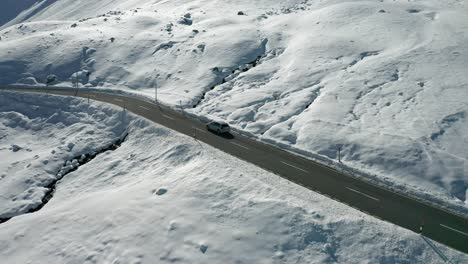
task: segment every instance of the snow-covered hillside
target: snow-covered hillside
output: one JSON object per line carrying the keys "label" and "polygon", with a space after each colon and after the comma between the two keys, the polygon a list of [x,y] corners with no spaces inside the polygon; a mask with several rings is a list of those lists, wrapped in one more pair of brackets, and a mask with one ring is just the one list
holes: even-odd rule
{"label": "snow-covered hillside", "polygon": [[24,0],[20,1],[14,0],[3,0],[0,11],[0,29],[6,27],[15,23],[15,21],[22,21],[27,19],[26,14],[28,13],[32,15],[33,13],[26,11],[32,10],[31,6],[38,0]]}
{"label": "snow-covered hillside", "polygon": [[115,111],[104,105],[89,105],[84,102],[57,97],[52,100],[47,96],[38,97],[6,94],[1,93],[0,99],[0,220],[23,214],[40,207],[43,198],[47,192],[48,186],[76,165],[71,163],[62,169],[63,163],[77,157],[101,150],[121,136],[125,132],[126,126],[119,115],[114,115]]}
{"label": "snow-covered hillside", "polygon": [[70,80],[80,79],[83,85],[99,87],[126,89],[151,96],[154,88],[158,88],[159,100],[168,104],[180,104],[195,114],[226,119],[231,124],[254,134],[334,159],[341,146],[344,164],[390,179],[398,184],[465,206],[468,181],[468,123],[466,118],[468,107],[468,79],[466,72],[468,57],[468,6],[466,1],[456,0],[441,1],[437,0],[400,1],[390,0],[330,0],[326,1],[298,0],[279,1],[269,0],[252,1],[202,0],[151,1],[129,0],[47,0],[39,1],[8,24],[4,24],[0,34],[0,84],[22,83],[29,84],[44,83],[47,74],[57,75],[62,85],[71,85]]}
{"label": "snow-covered hillside", "polygon": [[[0,225],[0,258],[3,263],[440,263],[445,258],[455,263],[467,263],[467,256],[429,241],[440,252],[436,253],[419,235],[371,217],[310,191],[196,141],[105,104],[75,99],[41,95],[22,95],[0,92],[1,105],[0,114],[1,133],[0,144],[13,141],[24,148],[17,151],[2,148],[2,156],[11,160],[0,159],[0,166],[13,166],[0,180],[1,195],[23,201],[28,189],[10,189],[9,182],[40,182],[43,177],[35,166],[49,160],[44,167],[56,172],[61,168],[54,166],[83,151],[97,150],[120,135],[123,130],[117,124],[128,125],[128,138],[117,150],[102,153],[58,182],[53,197],[40,211],[15,217]],[[22,166],[30,161],[32,166]]]}

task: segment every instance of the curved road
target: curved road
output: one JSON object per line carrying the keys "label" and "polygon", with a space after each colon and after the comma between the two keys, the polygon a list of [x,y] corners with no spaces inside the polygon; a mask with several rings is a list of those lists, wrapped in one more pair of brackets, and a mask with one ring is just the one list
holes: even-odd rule
{"label": "curved road", "polygon": [[[417,233],[422,229],[423,235],[457,250],[468,254],[468,219],[439,208],[370,184],[312,161],[282,150],[237,134],[230,137],[221,137],[206,131],[204,123],[185,116],[181,113],[170,109],[160,107],[140,99],[112,94],[87,91],[57,90],[47,90],[48,93],[60,95],[88,98],[121,106],[136,114],[174,130],[193,137],[223,151],[274,173],[284,178],[364,212],[379,219],[387,221]],[[30,92],[46,92],[43,90],[32,90],[19,89],[15,91]]]}

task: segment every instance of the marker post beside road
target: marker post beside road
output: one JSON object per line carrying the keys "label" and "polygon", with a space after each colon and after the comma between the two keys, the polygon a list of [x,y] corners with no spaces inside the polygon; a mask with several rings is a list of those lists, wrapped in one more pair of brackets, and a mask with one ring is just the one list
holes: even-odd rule
{"label": "marker post beside road", "polygon": [[155,100],[154,100],[156,105],[158,105],[157,89],[157,85],[155,85],[154,89],[155,87],[155,92],[154,97],[155,95]]}
{"label": "marker post beside road", "polygon": [[342,146],[341,145],[337,145],[338,155],[338,162],[341,163],[341,154]]}

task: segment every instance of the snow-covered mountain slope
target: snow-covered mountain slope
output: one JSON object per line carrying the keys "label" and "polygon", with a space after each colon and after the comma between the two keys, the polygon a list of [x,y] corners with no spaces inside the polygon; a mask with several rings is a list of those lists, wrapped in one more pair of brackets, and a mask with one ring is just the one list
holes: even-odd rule
{"label": "snow-covered mountain slope", "polygon": [[[15,217],[0,225],[0,258],[3,263],[437,263],[447,259],[454,263],[467,263],[467,256],[434,243],[437,253],[418,235],[388,223],[372,218],[353,209],[284,180],[279,177],[187,137],[127,113],[123,123],[128,125],[128,138],[118,149],[100,154],[58,182],[53,197],[40,211]],[[58,144],[67,149],[67,144],[73,143],[76,147],[93,149],[91,141],[107,140],[100,135],[111,132],[102,123],[91,121],[123,116],[121,109],[92,101],[89,106],[85,100],[35,95],[16,95],[2,92],[2,116],[8,115],[23,116],[21,124],[1,131],[7,137],[12,137],[21,142],[36,142],[28,145],[32,154],[37,153],[39,162],[47,157],[52,150],[61,151],[53,138],[36,136],[42,133],[53,133],[55,138],[68,140]],[[95,137],[81,136],[69,137],[68,133],[80,133],[72,129],[57,130],[58,123],[73,123],[72,127],[82,127],[80,135],[93,130]],[[15,171],[10,171],[0,182],[1,194],[5,194],[5,187]],[[49,118],[57,121],[38,127],[43,129],[34,129],[36,123]],[[33,167],[29,167],[30,174],[26,180],[33,181],[37,180]],[[59,107],[58,114],[51,113],[48,109],[53,105]],[[14,158],[16,153],[11,151],[1,155]],[[69,155],[67,150],[56,157],[61,158]],[[1,167],[11,162],[1,159]],[[10,119],[2,119],[2,123],[11,123]]]}
{"label": "snow-covered mountain slope", "polygon": [[67,163],[67,168],[61,169],[64,163],[82,155],[88,154],[103,149],[122,135],[126,128],[126,123],[105,104],[97,104],[89,105],[83,101],[73,100],[57,97],[52,98],[47,96],[14,95],[7,93],[1,93],[0,99],[0,219],[8,218],[23,214],[38,207],[42,204],[42,199],[47,192],[47,186],[75,166]]}
{"label": "snow-covered mountain slope", "polygon": [[396,183],[465,206],[468,181],[468,140],[467,136],[468,82],[466,72],[468,57],[468,7],[465,1],[450,0],[388,1],[329,0],[325,1],[289,0],[232,1],[212,0],[166,1],[57,0],[53,1],[40,1],[24,12],[32,15],[18,17],[11,23],[18,23],[0,31],[0,84],[44,82],[47,75],[56,74],[63,85],[70,85],[71,79],[81,79],[83,85],[127,89],[152,96],[154,87],[158,88],[159,100],[168,104],[181,105],[195,114],[225,119],[232,125],[257,135],[335,159],[339,147],[345,164],[387,178]]}
{"label": "snow-covered mountain slope", "polygon": [[0,29],[7,27],[13,24],[17,21],[20,22],[28,18],[24,15],[29,11],[34,9],[32,7],[37,0],[24,0],[20,1],[14,0],[3,0],[1,5],[0,14]]}

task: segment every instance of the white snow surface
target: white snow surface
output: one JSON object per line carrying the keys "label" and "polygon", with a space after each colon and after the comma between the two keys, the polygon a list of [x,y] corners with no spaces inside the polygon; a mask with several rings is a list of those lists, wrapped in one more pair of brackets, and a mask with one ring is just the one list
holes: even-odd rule
{"label": "white snow surface", "polygon": [[[122,89],[152,96],[154,88],[158,88],[158,100],[169,105],[180,105],[196,115],[225,120],[235,127],[258,136],[337,160],[337,150],[340,146],[344,164],[378,176],[419,193],[429,194],[452,204],[467,207],[468,167],[468,122],[466,117],[468,109],[468,44],[468,6],[465,0],[440,0],[329,0],[325,1],[297,0],[278,1],[268,0],[251,1],[203,0],[125,0],[44,0],[28,6],[16,17],[2,25],[0,33],[0,85],[17,83],[42,85],[49,74],[58,75],[61,87],[79,81],[81,86]],[[17,9],[5,9],[7,14],[18,13]]]}
{"label": "white snow surface", "polygon": [[65,162],[81,155],[100,150],[113,142],[124,133],[126,126],[115,112],[105,105],[89,105],[79,101],[56,97],[52,100],[47,96],[13,95],[9,93],[0,93],[0,218],[8,218],[25,213],[39,205],[45,193],[47,185],[62,175],[73,167],[71,163],[64,170],[60,171]]}
{"label": "white snow surface", "polygon": [[[0,258],[3,263],[324,263],[443,263],[440,254],[454,263],[467,263],[468,256],[436,244],[440,252],[436,253],[419,235],[383,221],[378,220],[337,202],[317,194],[204,144],[111,106],[92,101],[90,105],[84,100],[42,95],[23,95],[1,92],[1,145],[13,141],[30,150],[14,152],[2,150],[1,166],[16,163],[39,163],[48,158],[47,166],[14,167],[0,181],[0,194],[12,194],[9,185],[10,179],[21,175],[21,181],[41,178],[37,168],[59,169],[50,165],[81,151],[95,150],[102,144],[122,132],[121,125],[128,126],[129,137],[117,150],[105,152],[59,181],[53,198],[40,211],[15,217],[0,225]],[[75,146],[70,152],[66,147],[68,142]],[[50,154],[55,149],[57,155]]]}

